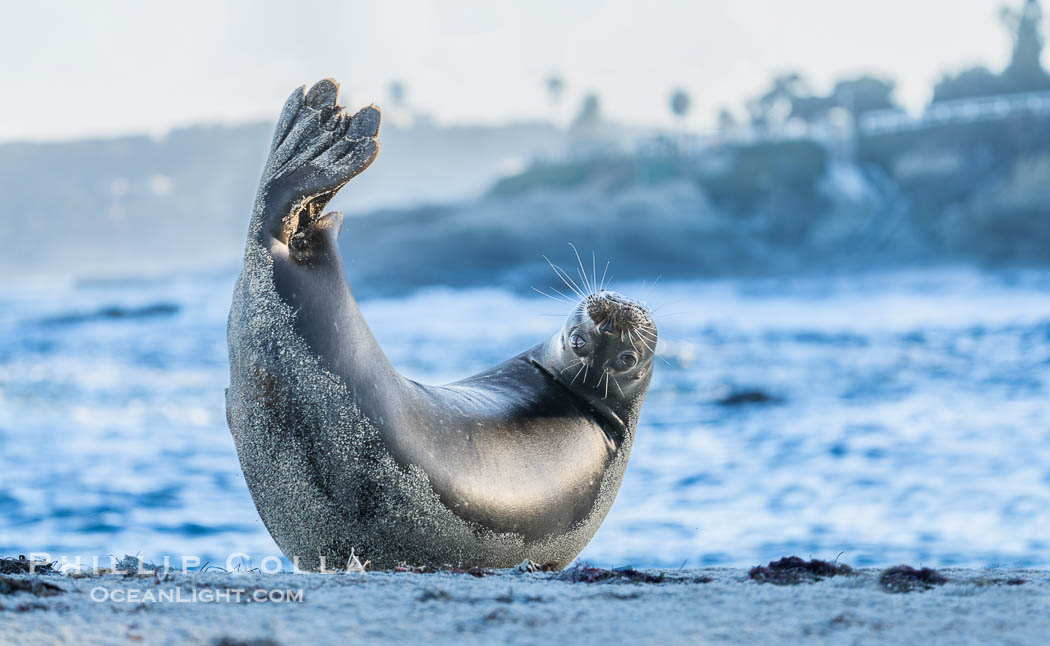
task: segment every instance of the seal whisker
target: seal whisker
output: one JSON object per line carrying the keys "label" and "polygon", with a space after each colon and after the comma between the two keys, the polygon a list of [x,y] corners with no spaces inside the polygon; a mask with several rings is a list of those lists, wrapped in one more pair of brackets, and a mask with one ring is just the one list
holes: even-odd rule
{"label": "seal whisker", "polygon": [[624,392],[620,386],[617,380],[613,376],[613,382],[616,386],[620,393],[621,397],[625,396]]}
{"label": "seal whisker", "polygon": [[580,292],[572,287],[563,275],[563,270],[558,266],[553,263],[550,259],[545,256],[542,256],[543,258],[549,265],[559,279],[574,293],[578,296],[580,295]]}
{"label": "seal whisker", "polygon": [[573,303],[575,299],[572,299],[556,288],[552,287],[548,287],[557,294],[561,296],[569,303]]}
{"label": "seal whisker", "polygon": [[654,287],[655,287],[662,277],[662,274],[657,276],[657,277],[650,285],[643,298],[647,299],[651,292]]}
{"label": "seal whisker", "polygon": [[[639,334],[639,339],[648,350],[652,353],[653,357],[658,359],[665,363],[666,365],[671,366],[670,362],[663,357],[657,354],[654,348],[646,341],[646,337],[641,334],[642,330],[638,330]],[[649,341],[655,341],[655,339],[650,338]]]}
{"label": "seal whisker", "polygon": [[557,298],[535,287],[531,287],[532,290],[548,298],[557,302],[566,302],[571,304],[571,302],[564,298]]}
{"label": "seal whisker", "polygon": [[582,364],[583,363],[582,359],[577,361],[564,368],[559,373],[563,373],[568,370]]}
{"label": "seal whisker", "polygon": [[[596,265],[596,254],[592,248],[592,286],[597,287],[598,281],[597,282]],[[600,292],[600,289],[597,289],[596,293]]]}
{"label": "seal whisker", "polygon": [[579,267],[579,274],[588,294],[589,295],[594,293],[594,291],[587,276],[582,260],[578,251],[574,244],[570,243],[569,244],[577,258]]}
{"label": "seal whisker", "polygon": [[657,356],[656,349],[658,343],[656,339],[646,337],[639,334],[639,338],[645,347],[655,356]]}
{"label": "seal whisker", "polygon": [[576,283],[567,272],[558,266],[556,266],[559,276],[565,285],[570,289],[581,299],[586,299],[587,295]]}
{"label": "seal whisker", "polygon": [[641,335],[643,334],[652,337],[656,337],[656,329],[647,323],[643,322],[635,325],[635,331]]}
{"label": "seal whisker", "polygon": [[605,289],[605,285],[606,277],[611,261],[608,261],[603,271],[603,275],[600,282],[600,291]]}
{"label": "seal whisker", "polygon": [[[586,365],[587,364],[583,364],[580,369],[576,374],[573,379],[570,383],[570,387],[574,384],[576,379],[578,378],[580,373],[585,371]],[[586,374],[584,378],[584,384],[586,381]]]}
{"label": "seal whisker", "polygon": [[588,295],[587,291],[584,287],[579,285],[571,276],[568,272],[559,266],[557,267],[563,276],[563,280],[567,280],[571,282],[573,286],[575,286],[577,294],[582,298],[586,299]]}
{"label": "seal whisker", "polygon": [[543,256],[559,278],[564,282],[566,286],[576,294],[580,299],[586,299],[587,296],[564,270],[550,261],[546,256]]}
{"label": "seal whisker", "polygon": [[605,383],[605,390],[602,400],[606,399],[608,396],[608,387],[611,376],[610,372],[605,372],[605,378],[606,376]]}

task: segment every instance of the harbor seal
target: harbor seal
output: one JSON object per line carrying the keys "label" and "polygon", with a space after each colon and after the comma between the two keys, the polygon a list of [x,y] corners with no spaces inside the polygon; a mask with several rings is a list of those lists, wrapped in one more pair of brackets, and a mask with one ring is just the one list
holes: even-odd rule
{"label": "harbor seal", "polygon": [[651,380],[657,331],[647,306],[605,289],[582,270],[578,280],[555,268],[579,298],[564,324],[549,339],[484,372],[447,386],[427,386],[402,377],[387,360],[360,312],[347,284],[336,244],[341,214],[321,212],[336,192],[377,157],[380,114],[373,105],[351,116],[336,104],[337,84],[327,78],[308,90],[298,88],[286,102],[277,125],[251,219],[242,272],[236,285],[227,328],[231,374],[227,397],[227,417],[244,475],[262,520],[285,555],[303,569],[334,566],[354,557],[383,569],[405,562],[415,565],[509,567],[528,559],[555,568],[565,567],[586,545],[610,509],[624,473],[643,400]]}

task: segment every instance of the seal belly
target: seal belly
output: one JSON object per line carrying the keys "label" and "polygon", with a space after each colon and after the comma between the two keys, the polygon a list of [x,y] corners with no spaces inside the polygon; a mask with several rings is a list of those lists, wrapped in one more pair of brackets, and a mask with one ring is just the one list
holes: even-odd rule
{"label": "seal belly", "polygon": [[498,532],[512,532],[533,540],[567,531],[593,511],[603,475],[617,451],[597,417],[520,356],[497,368],[460,383],[442,387],[415,386],[415,404],[393,428],[412,430],[390,436],[387,441],[394,458],[404,465],[417,465],[425,471],[434,490],[457,516]]}

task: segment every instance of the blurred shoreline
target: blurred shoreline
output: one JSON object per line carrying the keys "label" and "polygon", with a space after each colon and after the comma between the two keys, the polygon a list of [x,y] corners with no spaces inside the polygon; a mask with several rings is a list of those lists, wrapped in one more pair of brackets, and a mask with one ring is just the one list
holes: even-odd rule
{"label": "blurred shoreline", "polygon": [[[544,282],[548,268],[543,256],[565,258],[569,242],[603,266],[609,260],[621,280],[800,275],[966,264],[994,269],[1050,266],[1050,117],[1028,117],[947,125],[916,132],[859,136],[846,154],[835,143],[805,137],[724,142],[693,151],[668,138],[660,150],[577,150],[572,157],[550,157],[550,150],[582,146],[577,134],[538,125],[449,129],[390,131],[390,152],[347,188],[332,208],[360,207],[345,217],[340,243],[348,276],[361,295],[393,295],[427,287],[532,286]],[[0,223],[9,245],[0,269],[11,277],[66,276],[99,280],[200,271],[236,265],[241,257],[257,174],[268,136],[266,126],[180,130],[162,141],[130,138],[61,144],[0,146],[0,182],[11,214]]]}

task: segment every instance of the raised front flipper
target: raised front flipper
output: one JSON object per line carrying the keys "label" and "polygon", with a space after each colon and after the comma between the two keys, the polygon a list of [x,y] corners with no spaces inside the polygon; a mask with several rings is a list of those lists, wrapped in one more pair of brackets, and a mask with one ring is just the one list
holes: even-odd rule
{"label": "raised front flipper", "polygon": [[[259,278],[259,282],[241,281],[245,288],[254,286],[277,298],[291,312],[294,331],[316,358],[346,384],[382,383],[387,393],[400,385],[400,378],[389,364],[367,326],[351,294],[336,244],[341,218],[339,213],[322,214],[324,207],[345,184],[368,167],[378,153],[379,110],[372,105],[351,116],[336,103],[338,88],[334,81],[325,78],[308,91],[299,87],[287,100],[277,124],[261,182],[250,232],[243,276]],[[252,318],[259,306],[253,301],[245,315]]]}
{"label": "raised front flipper", "polygon": [[350,116],[336,102],[339,86],[330,78],[319,82],[306,92],[304,86],[295,90],[286,102],[278,122],[260,186],[253,227],[257,240],[265,246],[275,243],[287,245],[290,258],[306,265],[318,251],[334,242],[341,220],[341,213],[332,212],[322,215],[324,207],[347,182],[368,167],[378,154],[379,146],[376,138],[380,121],[379,109],[371,105]]}

